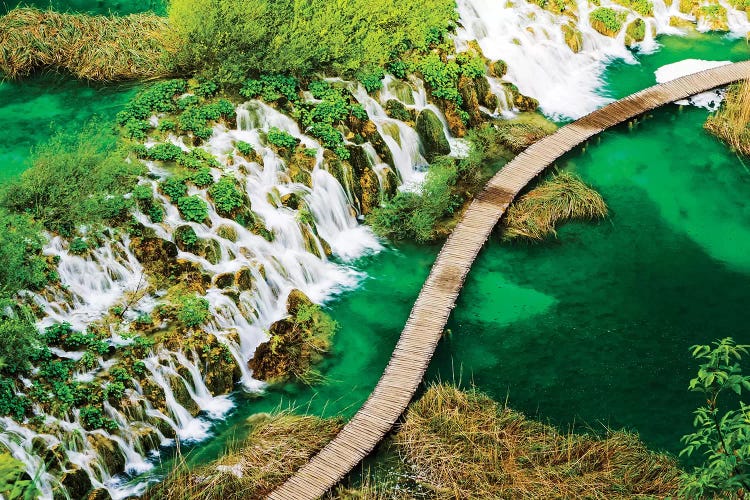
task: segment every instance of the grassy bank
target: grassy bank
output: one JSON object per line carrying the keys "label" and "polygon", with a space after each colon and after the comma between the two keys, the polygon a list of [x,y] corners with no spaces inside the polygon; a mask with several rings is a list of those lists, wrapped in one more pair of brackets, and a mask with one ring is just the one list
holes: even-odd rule
{"label": "grassy bank", "polygon": [[[647,450],[634,434],[608,431],[605,435],[561,433],[552,427],[533,421],[477,392],[460,390],[448,385],[435,385],[409,407],[405,417],[390,440],[385,443],[373,467],[361,477],[352,477],[328,496],[335,499],[424,498],[444,499],[461,498],[649,498],[674,495],[677,491],[680,472],[673,459]],[[341,424],[335,420],[281,415],[267,418],[256,424],[247,440],[216,461],[192,470],[178,468],[160,485],[151,490],[146,497],[152,500],[178,498],[259,498],[278,486],[308,457],[332,437]]]}
{"label": "grassy bank", "polygon": [[166,77],[169,73],[174,44],[164,18],[151,14],[134,14],[126,17],[60,13],[29,8],[11,10],[7,15],[0,17],[0,72],[12,79],[25,77],[38,70],[49,69],[69,72],[77,78],[105,82]]}
{"label": "grassy bank", "polygon": [[750,156],[750,81],[744,81],[730,86],[720,109],[717,113],[709,117],[705,125],[706,130],[719,138],[735,150],[744,155]]}

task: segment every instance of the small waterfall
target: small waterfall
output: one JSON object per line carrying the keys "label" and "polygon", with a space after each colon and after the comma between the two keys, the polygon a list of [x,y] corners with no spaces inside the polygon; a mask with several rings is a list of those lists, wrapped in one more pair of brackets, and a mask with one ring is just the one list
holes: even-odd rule
{"label": "small waterfall", "polygon": [[[542,112],[556,118],[577,118],[609,102],[609,98],[599,93],[602,83],[602,74],[608,63],[616,59],[631,63],[637,62],[624,43],[625,27],[639,16],[629,10],[621,32],[614,38],[600,34],[591,27],[588,16],[596,7],[587,0],[577,0],[574,16],[556,15],[524,0],[501,2],[490,0],[457,0],[461,23],[455,41],[459,50],[467,49],[469,41],[477,40],[485,56],[492,60],[504,60],[508,66],[508,72],[504,78],[516,84],[522,93],[538,98]],[[654,34],[684,34],[682,30],[669,25],[671,16],[694,21],[692,16],[679,12],[679,2],[671,2],[670,7],[662,0],[653,0],[653,17],[643,18],[647,26],[645,40],[637,45],[642,52],[652,52],[658,47]],[[747,13],[733,9],[725,0],[719,0],[721,5],[727,9],[729,30],[732,36],[745,36],[750,30]],[[575,53],[566,43],[562,28],[573,21],[581,37],[581,49]],[[609,0],[602,0],[596,4],[622,12],[627,10]],[[490,78],[494,93],[501,96],[499,82]],[[698,22],[699,31],[706,31],[710,28],[705,22]]]}

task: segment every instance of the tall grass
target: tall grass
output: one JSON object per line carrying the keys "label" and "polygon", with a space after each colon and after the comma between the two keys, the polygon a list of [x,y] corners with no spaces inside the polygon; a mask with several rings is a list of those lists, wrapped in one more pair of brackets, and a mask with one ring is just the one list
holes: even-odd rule
{"label": "tall grass", "polygon": [[648,451],[635,435],[625,432],[609,432],[603,437],[586,434],[560,433],[552,427],[526,419],[523,415],[503,407],[484,395],[474,392],[463,392],[448,385],[433,385],[420,400],[412,404],[395,438],[404,460],[411,466],[419,482],[435,493],[435,498],[498,498],[519,499],[564,498],[621,499],[674,496],[678,489],[680,471],[672,458]]}
{"label": "tall grass", "polygon": [[163,482],[150,490],[141,498],[155,500],[238,500],[263,498],[281,484],[338,433],[342,426],[341,420],[281,413],[273,416],[262,417],[254,425],[245,441],[214,462],[192,469],[188,467],[184,460],[170,472]]}
{"label": "tall grass", "polygon": [[523,238],[540,241],[550,235],[556,235],[555,227],[561,222],[568,220],[593,220],[605,217],[608,212],[607,206],[599,194],[573,174],[566,172],[560,172],[520,198],[510,206],[503,221],[503,239],[508,240]]}
{"label": "tall grass", "polygon": [[724,103],[717,113],[709,117],[705,124],[705,128],[742,154],[750,156],[750,81],[745,81],[731,85],[727,91]]}
{"label": "tall grass", "polygon": [[60,13],[29,8],[18,8],[0,18],[0,72],[12,79],[24,77],[39,69],[51,69],[68,71],[79,78],[103,82],[125,80],[158,78],[169,75],[170,57],[176,51],[169,46],[174,43],[169,33],[165,19],[152,14],[136,14],[124,17]]}

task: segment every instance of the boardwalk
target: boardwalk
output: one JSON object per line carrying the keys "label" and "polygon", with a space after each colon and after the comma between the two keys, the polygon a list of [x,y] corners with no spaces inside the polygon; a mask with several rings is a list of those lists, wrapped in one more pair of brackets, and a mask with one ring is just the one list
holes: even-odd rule
{"label": "boardwalk", "polygon": [[556,133],[537,142],[510,162],[488,182],[484,190],[472,203],[440,252],[414,306],[388,365],[373,392],[359,411],[334,439],[284,484],[268,497],[272,500],[298,500],[318,498],[339,481],[366,456],[372,451],[404,411],[421,381],[443,331],[465,278],[480,250],[508,206],[519,191],[559,157],[599,132],[665,104],[742,79],[750,78],[750,60],[705,71],[652,87],[610,104],[560,129]]}

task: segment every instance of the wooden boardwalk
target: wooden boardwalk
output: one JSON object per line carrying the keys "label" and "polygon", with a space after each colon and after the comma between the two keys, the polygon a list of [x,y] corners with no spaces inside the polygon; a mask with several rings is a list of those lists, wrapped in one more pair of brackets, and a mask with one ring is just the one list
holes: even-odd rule
{"label": "wooden boardwalk", "polygon": [[564,127],[525,150],[494,176],[471,204],[440,252],[420,293],[384,373],[367,401],[336,437],[285,483],[268,497],[272,500],[301,500],[318,498],[337,483],[365,457],[369,454],[391,428],[407,407],[420,383],[431,359],[465,279],[476,257],[513,198],[531,181],[557,159],[597,133],[665,104],[742,79],[750,79],[750,60],[701,72],[651,87],[610,104]]}

